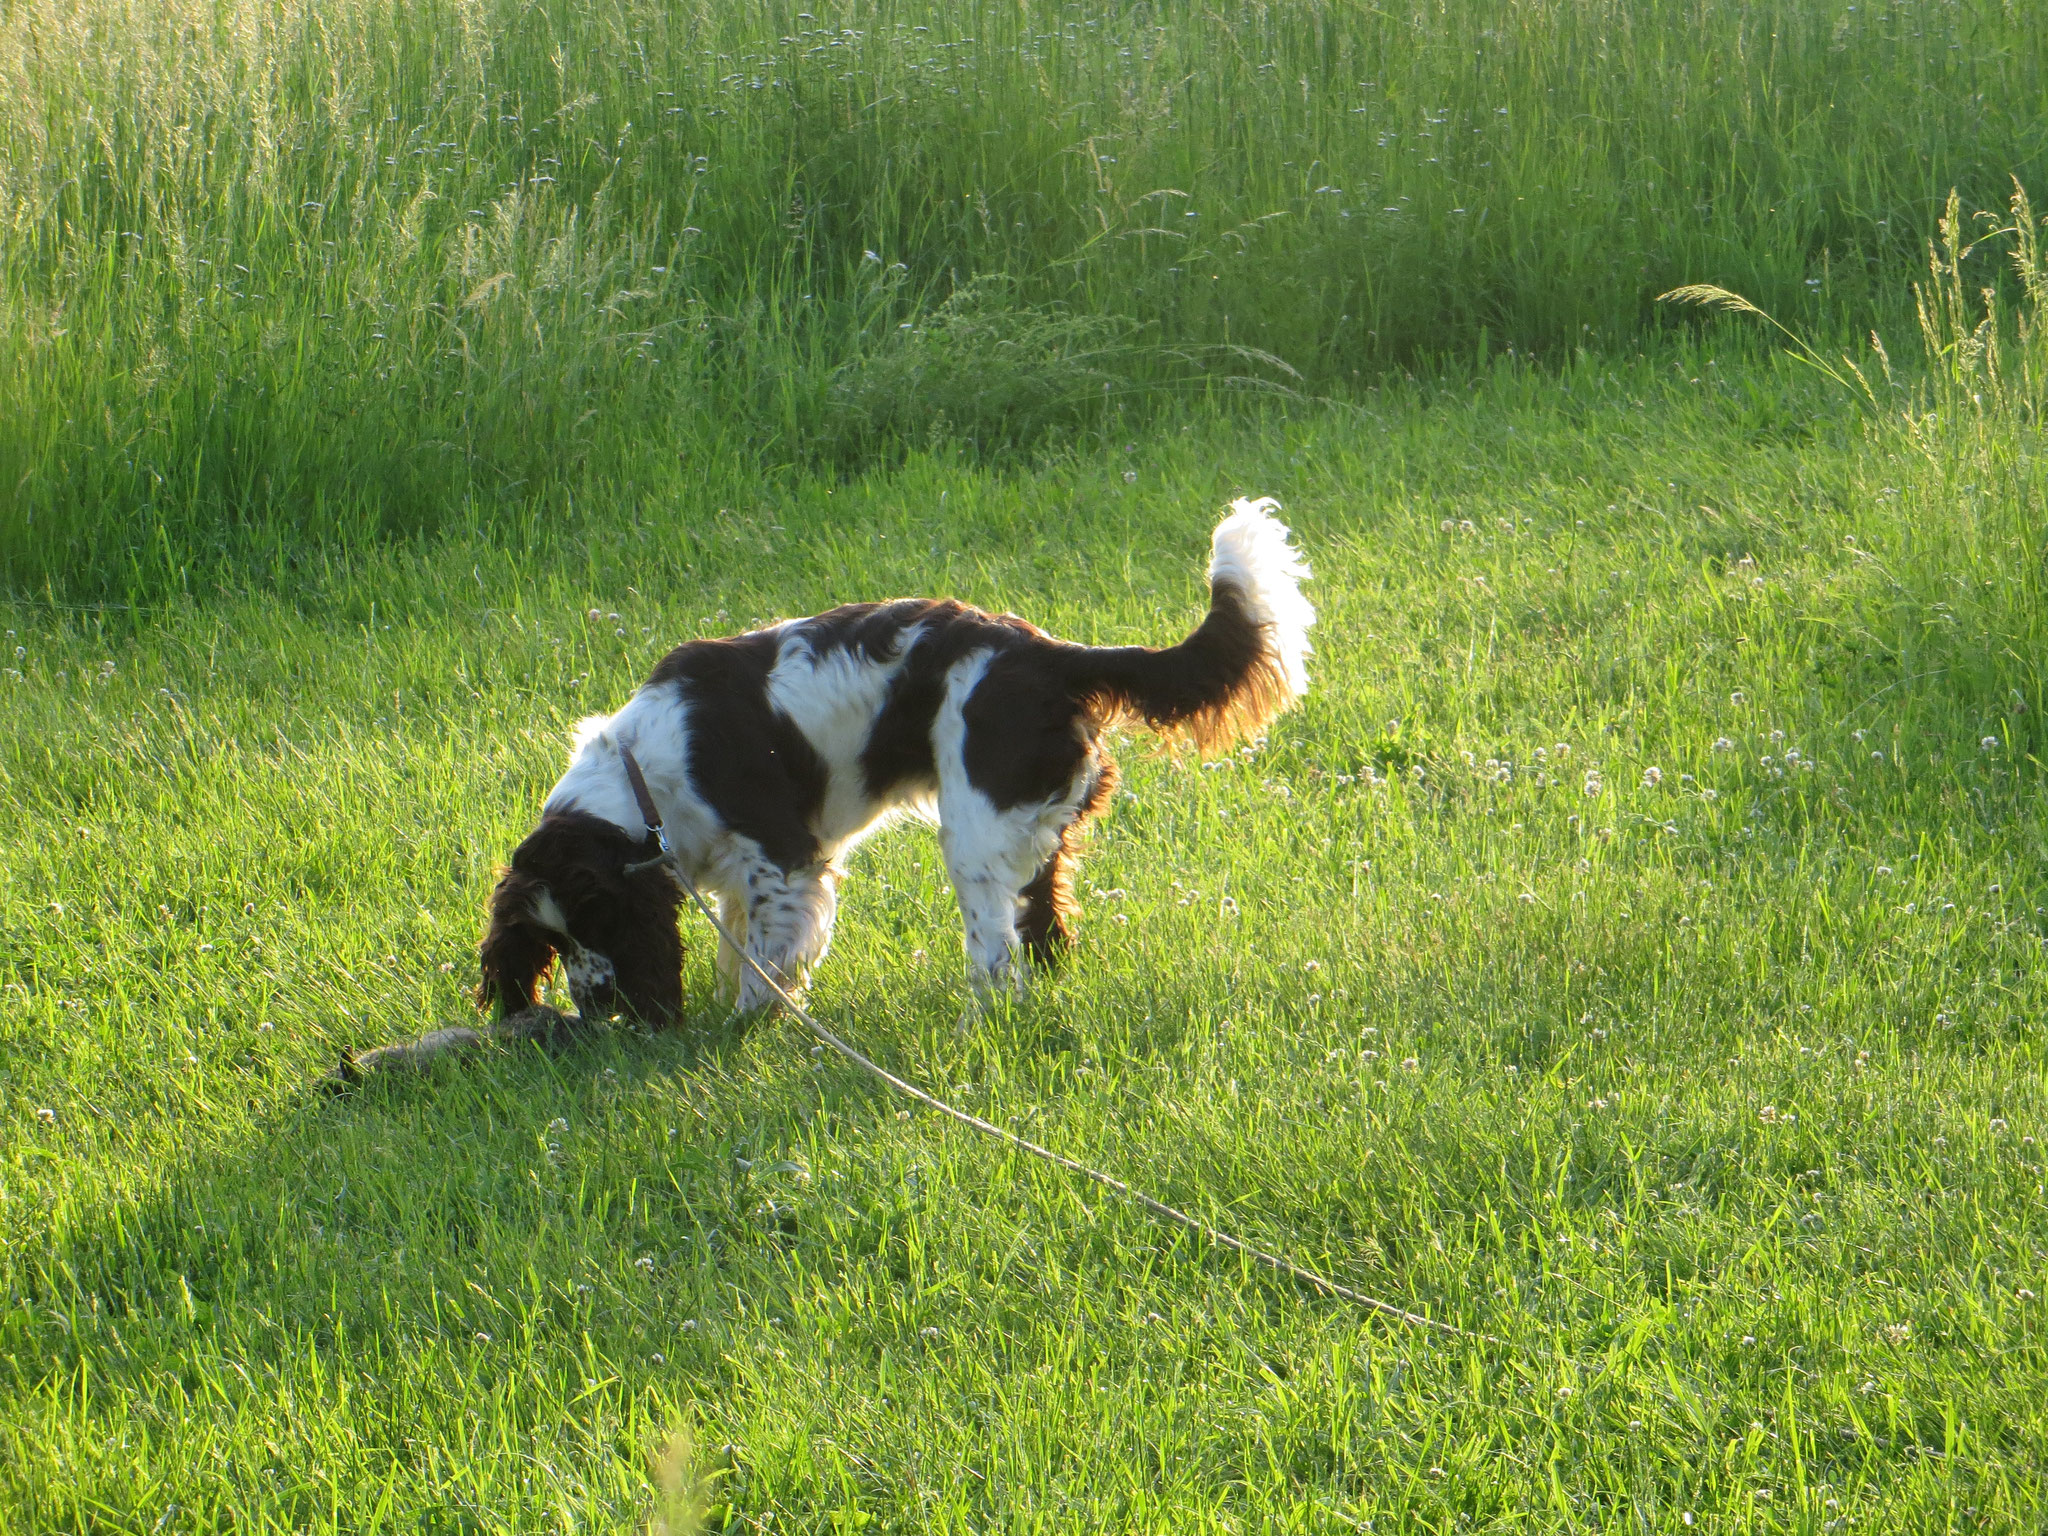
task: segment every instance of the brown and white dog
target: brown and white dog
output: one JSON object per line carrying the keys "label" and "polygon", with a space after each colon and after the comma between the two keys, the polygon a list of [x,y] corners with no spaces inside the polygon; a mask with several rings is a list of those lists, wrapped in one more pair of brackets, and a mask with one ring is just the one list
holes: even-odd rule
{"label": "brown and white dog", "polygon": [[[1105,726],[1127,719],[1209,750],[1258,731],[1303,694],[1312,608],[1297,586],[1307,575],[1271,500],[1239,500],[1213,533],[1208,616],[1185,640],[1169,648],[1080,646],[1056,640],[1021,619],[935,599],[853,604],[731,638],[689,641],[671,652],[620,711],[579,723],[569,765],[495,890],[481,954],[480,1005],[527,1008],[557,956],[585,1019],[626,1011],[659,1025],[683,1014],[677,887],[659,865],[620,752],[633,753],[677,856],[755,961],[794,990],[828,947],[846,856],[867,835],[908,814],[935,821],[964,923],[970,979],[981,989],[1016,977],[1020,950],[1042,962],[1066,943],[1079,832],[1112,796],[1118,773],[1099,741]],[[770,990],[721,940],[717,971],[744,1013],[770,1004]]]}

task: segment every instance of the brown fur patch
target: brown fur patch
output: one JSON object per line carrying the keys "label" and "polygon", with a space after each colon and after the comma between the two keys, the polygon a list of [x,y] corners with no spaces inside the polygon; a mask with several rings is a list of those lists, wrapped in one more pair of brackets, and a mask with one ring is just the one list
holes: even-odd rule
{"label": "brown fur patch", "polygon": [[914,787],[935,787],[937,774],[932,735],[949,672],[962,657],[979,650],[992,651],[997,659],[1010,654],[1032,655],[1052,643],[1035,627],[1012,615],[992,615],[951,600],[942,602],[889,604],[885,610],[902,617],[902,627],[918,626],[919,634],[872,723],[860,756],[864,788],[876,799]]}
{"label": "brown fur patch", "polygon": [[555,946],[552,937],[532,922],[529,915],[536,900],[546,891],[545,883],[533,875],[506,868],[494,890],[489,906],[489,923],[479,948],[480,975],[474,998],[481,1009],[499,1008],[508,1015],[534,1006],[544,979],[554,964]]}
{"label": "brown fur patch", "polygon": [[1048,964],[1072,942],[1072,921],[1079,909],[1073,895],[1073,880],[1078,868],[1080,846],[1085,836],[1088,822],[1106,808],[1121,780],[1116,762],[1105,755],[1098,758],[1096,782],[1073,820],[1062,830],[1059,846],[1036,877],[1023,889],[1024,912],[1019,924],[1019,937],[1035,963]]}
{"label": "brown fur patch", "polygon": [[[771,862],[786,872],[815,862],[820,854],[813,824],[826,793],[827,767],[802,731],[770,701],[766,684],[780,653],[783,637],[770,629],[733,638],[694,640],[676,648],[655,667],[647,686],[675,683],[682,691],[693,717],[717,722],[717,729],[690,732],[688,771],[693,790],[715,811],[726,828],[752,838]],[[613,953],[579,933],[585,945]]]}

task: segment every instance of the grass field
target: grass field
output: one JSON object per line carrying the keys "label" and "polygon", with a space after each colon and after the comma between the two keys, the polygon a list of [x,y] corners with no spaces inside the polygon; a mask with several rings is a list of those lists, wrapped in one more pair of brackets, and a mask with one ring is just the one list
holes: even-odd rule
{"label": "grass field", "polygon": [[[2048,1525],[2044,825],[2043,266],[2003,176],[2036,164],[2043,44],[2020,11],[1987,4],[1319,8],[787,13],[754,7],[0,4],[0,563],[0,987],[0,1529],[34,1532],[641,1530],[661,1453],[681,1436],[713,1530],[2034,1532]],[[1126,746],[1127,790],[1090,845],[1082,942],[1065,969],[962,1032],[961,940],[930,833],[906,828],[862,851],[814,1006],[893,1067],[964,1105],[1367,1291],[1498,1341],[1407,1332],[1297,1290],[1042,1167],[898,1105],[784,1025],[722,1033],[700,924],[688,960],[696,1029],[487,1059],[332,1100],[312,1088],[339,1052],[464,1018],[483,894],[558,768],[569,722],[618,701],[674,641],[867,595],[950,592],[1097,642],[1176,639],[1197,617],[1206,530],[1234,494],[1278,495],[1317,574],[1314,691],[1262,749],[1203,766]],[[1538,125],[1475,179],[1498,210],[1485,241],[1322,227],[1297,141],[1412,206],[1452,192],[1351,96],[1323,105],[1316,59],[1444,110]],[[1241,226],[1293,195],[1213,311],[1163,302],[1108,202],[1100,132],[1136,135],[1155,86],[1172,99],[1129,157]],[[1817,338],[1884,332],[1798,361],[1753,317],[1657,320],[1655,290],[1692,279],[1742,286]],[[1950,182],[2024,234],[1920,266]],[[1301,296],[1346,272],[1385,281],[1378,312],[1340,284],[1315,302],[1412,320],[1406,336],[1341,333]],[[464,268],[469,207],[525,255]],[[741,180],[732,192],[678,191],[699,152]],[[1649,160],[1687,199],[1620,200]],[[687,123],[636,160],[621,124]],[[709,254],[661,260],[687,225]]]}
{"label": "grass field", "polygon": [[311,531],[332,547],[451,527],[528,528],[638,497],[692,518],[813,470],[856,471],[944,441],[990,459],[1097,429],[1179,397],[1348,392],[1388,369],[1632,345],[1655,324],[1650,296],[1686,281],[1723,282],[1800,324],[1861,334],[1876,307],[1895,306],[1949,188],[1986,207],[2048,163],[2048,31],[2014,0],[1754,0],[1446,0],[1385,8],[1322,3],[797,4],[785,0],[13,0],[0,9],[0,581],[70,600],[148,601],[291,573]]}

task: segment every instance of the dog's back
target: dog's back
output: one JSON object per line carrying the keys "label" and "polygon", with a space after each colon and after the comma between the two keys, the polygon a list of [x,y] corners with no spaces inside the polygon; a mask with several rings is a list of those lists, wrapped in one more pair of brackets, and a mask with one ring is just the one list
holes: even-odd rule
{"label": "dog's back", "polygon": [[[1056,640],[1024,621],[941,599],[855,604],[729,639],[691,641],[670,653],[621,712],[582,723],[571,762],[494,896],[479,998],[513,1008],[527,1006],[557,953],[583,1013],[629,1010],[662,1022],[681,1012],[673,885],[648,868],[649,834],[625,774],[622,751],[631,750],[677,853],[755,959],[790,985],[800,985],[828,947],[846,855],[864,837],[906,812],[935,817],[964,921],[971,977],[985,987],[1012,975],[1020,948],[1045,961],[1069,939],[1072,875],[1081,830],[1113,792],[1117,774],[1099,739],[1106,725],[1127,718],[1210,751],[1263,728],[1304,693],[1313,610],[1298,588],[1307,573],[1269,501],[1238,501],[1212,536],[1209,612],[1189,637],[1170,647],[1089,647]],[[771,994],[729,954],[719,964],[743,1010],[767,1006]]]}

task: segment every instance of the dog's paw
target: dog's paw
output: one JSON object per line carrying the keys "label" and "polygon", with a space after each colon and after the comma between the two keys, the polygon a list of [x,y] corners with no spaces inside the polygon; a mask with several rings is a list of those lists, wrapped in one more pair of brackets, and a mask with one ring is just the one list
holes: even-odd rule
{"label": "dog's paw", "polygon": [[736,1005],[727,1008],[710,1031],[712,1036],[733,1041],[742,1039],[763,1024],[774,1019],[783,1011],[780,1004],[772,1002],[756,1006]]}
{"label": "dog's paw", "polygon": [[[731,1010],[735,1015],[746,1014],[763,1019],[771,1018],[783,1012],[785,1007],[783,997],[755,978],[749,977],[749,983],[740,989],[739,998]],[[807,995],[807,977],[792,981],[783,981],[783,994],[801,1006]]]}

